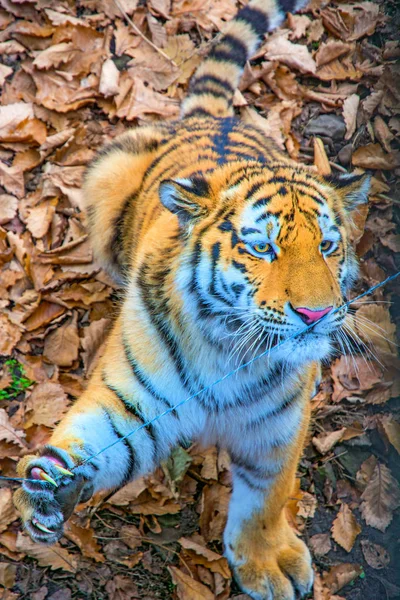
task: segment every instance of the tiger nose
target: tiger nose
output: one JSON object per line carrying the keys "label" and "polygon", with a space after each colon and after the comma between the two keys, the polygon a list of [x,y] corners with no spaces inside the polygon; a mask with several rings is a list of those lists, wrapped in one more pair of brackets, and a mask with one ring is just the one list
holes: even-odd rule
{"label": "tiger nose", "polygon": [[333,306],[330,306],[325,308],[317,310],[313,310],[305,307],[298,307],[293,309],[307,325],[309,325],[315,322],[327,314],[332,310]]}

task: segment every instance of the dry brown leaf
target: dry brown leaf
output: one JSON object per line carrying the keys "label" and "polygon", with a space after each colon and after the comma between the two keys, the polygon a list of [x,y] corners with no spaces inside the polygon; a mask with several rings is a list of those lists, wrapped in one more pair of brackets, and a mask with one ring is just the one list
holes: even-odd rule
{"label": "dry brown leaf", "polygon": [[121,529],[119,533],[120,538],[130,549],[134,550],[140,546],[143,542],[142,536],[138,528],[134,525],[124,525]]}
{"label": "dry brown leaf", "polygon": [[291,40],[296,39],[303,37],[306,33],[312,22],[308,16],[304,15],[294,15],[288,12],[287,21],[288,25],[291,30],[291,32],[289,36]]}
{"label": "dry brown leaf", "polygon": [[176,592],[179,600],[214,600],[215,596],[208,587],[197,581],[187,574],[175,567],[167,567],[172,577],[173,582],[177,587]]}
{"label": "dry brown leaf", "polygon": [[376,115],[374,122],[374,132],[376,137],[383,147],[386,152],[389,153],[391,152],[391,147],[390,143],[395,137],[391,132],[389,128],[384,121],[380,115]]}
{"label": "dry brown leaf", "polygon": [[60,42],[62,43],[52,45],[38,54],[33,63],[38,69],[48,69],[52,67],[58,67],[62,64],[68,62],[80,51],[73,42]]}
{"label": "dry brown leaf", "polygon": [[315,59],[317,67],[320,67],[348,53],[352,49],[352,45],[343,42],[338,40],[328,40],[327,42],[321,43],[315,55]]}
{"label": "dry brown leaf", "polygon": [[12,491],[7,488],[0,488],[0,532],[5,531],[10,523],[11,523],[19,517],[18,513],[14,506],[12,499]]}
{"label": "dry brown leaf", "polygon": [[13,73],[13,69],[12,68],[0,63],[0,86],[3,86],[5,81],[7,77]]}
{"label": "dry brown leaf", "polygon": [[18,205],[18,199],[14,196],[7,194],[0,194],[0,226],[12,220],[16,216]]}
{"label": "dry brown leaf", "polygon": [[392,520],[393,516],[393,511],[400,506],[400,490],[399,485],[392,475],[390,470],[383,464],[378,462],[376,465],[370,480],[367,485],[362,495],[361,513],[367,524],[384,532]]}
{"label": "dry brown leaf", "polygon": [[329,533],[322,533],[313,535],[310,539],[310,545],[313,552],[316,556],[322,556],[326,555],[330,551],[332,547]]}
{"label": "dry brown leaf", "polygon": [[371,143],[359,148],[352,154],[352,164],[355,166],[367,169],[374,169],[393,170],[400,166],[400,151],[393,151],[386,154],[379,143]]}
{"label": "dry brown leaf", "polygon": [[49,362],[62,367],[67,367],[72,365],[74,361],[78,359],[80,341],[78,333],[77,322],[77,315],[76,313],[66,321],[63,325],[58,327],[46,336],[43,355]]}
{"label": "dry brown leaf", "polygon": [[0,440],[4,440],[10,442],[19,446],[22,448],[26,446],[25,440],[23,438],[25,437],[25,433],[20,430],[16,430],[10,421],[7,412],[2,408],[0,408]]}
{"label": "dry brown leaf", "polygon": [[[150,85],[147,88],[142,81],[136,77],[132,78],[127,72],[121,74],[119,89],[119,93],[115,96],[114,100],[116,108],[109,106],[103,105],[105,110],[112,116],[116,116],[119,118],[125,118],[129,121],[148,114],[156,114],[164,118],[169,118],[177,116],[179,109],[177,102],[153,90]],[[101,106],[103,101],[98,101]]]}
{"label": "dry brown leaf", "polygon": [[200,518],[200,527],[201,533],[207,542],[221,539],[226,522],[229,502],[230,498],[230,489],[217,483],[210,486],[204,486],[200,504],[201,509]]}
{"label": "dry brown leaf", "polygon": [[61,419],[67,408],[67,397],[61,385],[50,382],[46,382],[36,385],[28,399],[26,405],[28,415],[25,424],[25,428],[29,428],[34,424],[52,427]]}
{"label": "dry brown leaf", "polygon": [[35,118],[32,104],[21,102],[11,104],[4,106],[0,106],[0,141],[5,142],[32,142],[40,145],[45,142],[47,134],[46,126],[43,122]]}
{"label": "dry brown leaf", "polygon": [[106,337],[111,321],[110,319],[100,319],[89,324],[89,326],[84,328],[84,334],[81,342],[83,350],[82,355],[86,374],[89,374],[93,369],[99,357],[99,353],[101,352],[101,346]]}
{"label": "dry brown leaf", "polygon": [[361,531],[361,528],[354,516],[351,510],[347,504],[342,504],[338,514],[332,525],[332,536],[334,540],[348,552],[350,552],[353,547],[356,538]]}
{"label": "dry brown leaf", "polygon": [[[323,583],[333,595],[334,594],[342,589],[346,585],[355,580],[364,571],[360,565],[348,563],[343,563],[338,565],[333,566],[328,573],[323,573]],[[328,596],[327,600],[331,600],[331,596]]]}
{"label": "dry brown leaf", "polygon": [[81,551],[83,556],[93,559],[98,562],[104,562],[105,558],[103,554],[100,553],[101,548],[96,540],[94,531],[90,528],[84,528],[74,523],[73,519],[71,519],[64,525],[64,532],[65,536],[77,545]]}
{"label": "dry brown leaf", "polygon": [[314,495],[308,492],[303,492],[301,498],[298,502],[298,510],[297,515],[301,517],[306,519],[314,517],[317,506],[317,501]]}
{"label": "dry brown leaf", "polygon": [[74,573],[77,568],[77,561],[76,557],[63,548],[58,543],[51,546],[47,546],[33,542],[28,536],[20,532],[19,531],[17,539],[17,550],[37,560],[39,565],[53,569],[60,569]]}
{"label": "dry brown leaf", "polygon": [[206,546],[199,543],[193,539],[182,537],[178,541],[196,564],[204,565],[206,567],[213,573],[218,573],[227,580],[231,577],[230,572],[226,558],[206,548]]}
{"label": "dry brown leaf", "polygon": [[346,429],[345,427],[340,430],[328,433],[322,433],[312,439],[313,444],[321,454],[325,454],[331,450],[336,444],[342,440]]}
{"label": "dry brown leaf", "polygon": [[299,44],[294,44],[288,40],[289,30],[285,30],[279,32],[271,37],[265,46],[265,57],[272,61],[278,61],[290,67],[298,70],[303,73],[315,73],[316,69],[316,64],[307,47]]}
{"label": "dry brown leaf", "polygon": [[35,238],[42,238],[48,231],[55,213],[58,200],[55,198],[42,203],[29,209],[27,218],[26,219],[26,226]]}
{"label": "dry brown leaf", "polygon": [[377,570],[382,569],[387,567],[390,562],[390,556],[387,550],[381,546],[377,544],[375,544],[368,540],[361,540],[361,546],[364,557],[369,566]]}
{"label": "dry brown leaf", "polygon": [[12,588],[15,582],[17,569],[17,565],[10,563],[0,562],[0,585],[6,588]]}
{"label": "dry brown leaf", "polygon": [[19,328],[11,322],[5,314],[0,314],[0,355],[6,356],[10,355],[12,351],[21,339],[22,334]]}
{"label": "dry brown leaf", "polygon": [[317,169],[318,173],[326,176],[331,174],[331,168],[328,157],[325,150],[323,142],[320,138],[316,137],[314,139],[314,164]]}
{"label": "dry brown leaf", "polygon": [[102,95],[106,97],[111,96],[118,94],[119,90],[119,81],[120,73],[112,59],[107,59],[103,64],[100,77],[99,90]]}
{"label": "dry brown leaf", "polygon": [[345,138],[346,140],[350,139],[353,135],[356,129],[357,121],[357,115],[358,109],[360,102],[360,97],[356,94],[352,94],[344,101],[343,106],[343,115],[346,126],[346,133]]}
{"label": "dry brown leaf", "polygon": [[379,418],[385,433],[389,441],[395,448],[400,455],[400,424],[394,419],[392,415],[383,415]]}
{"label": "dry brown leaf", "polygon": [[354,324],[357,332],[363,341],[370,345],[372,349],[379,359],[385,362],[385,357],[396,356],[397,352],[397,348],[395,340],[395,326],[391,321],[389,310],[384,306],[377,304],[365,304],[358,309],[354,318]]}

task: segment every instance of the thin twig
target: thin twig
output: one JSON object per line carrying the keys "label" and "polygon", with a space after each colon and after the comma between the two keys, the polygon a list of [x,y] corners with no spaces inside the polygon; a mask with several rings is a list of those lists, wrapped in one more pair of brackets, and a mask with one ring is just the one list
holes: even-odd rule
{"label": "thin twig", "polygon": [[149,45],[158,53],[171,63],[174,67],[178,66],[173,59],[172,59],[164,52],[159,48],[140,31],[140,30],[125,11],[119,1],[120,0],[113,0],[115,4],[118,8],[125,19],[138,35]]}

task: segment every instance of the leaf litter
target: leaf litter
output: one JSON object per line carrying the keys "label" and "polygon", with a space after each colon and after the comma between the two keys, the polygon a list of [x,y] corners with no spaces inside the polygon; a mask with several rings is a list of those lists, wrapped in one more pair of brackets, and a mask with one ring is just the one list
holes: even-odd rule
{"label": "leaf litter", "polygon": [[[96,263],[86,233],[80,191],[84,169],[100,146],[133,125],[176,117],[190,77],[209,48],[210,41],[238,9],[235,0],[162,0],[110,2],[83,0],[79,3],[5,2],[0,7],[0,351],[0,474],[13,477],[18,459],[47,443],[52,429],[85,386],[97,360],[118,304],[117,287]],[[325,174],[369,170],[373,176],[369,211],[357,214],[354,237],[362,271],[353,296],[381,281],[398,268],[400,152],[400,78],[395,3],[354,2],[331,5],[315,0],[299,15],[289,15],[283,27],[269,36],[247,67],[233,103],[243,118],[255,123],[293,158]],[[226,452],[192,446],[177,449],[155,473],[132,483],[111,496],[101,493],[74,514],[59,545],[48,549],[33,544],[21,530],[8,483],[0,486],[0,583],[4,600],[25,596],[38,600],[80,597],[112,599],[245,600],[233,581],[221,549],[232,484]],[[396,325],[400,317],[393,304],[399,291],[398,282],[351,306],[351,326],[355,334],[354,357],[337,356],[323,371],[321,386],[312,400],[313,430],[299,467],[296,490],[286,506],[290,524],[310,544],[316,572],[314,600],[355,600],[361,597],[400,597],[400,582],[394,566],[395,528],[399,526],[400,416]]]}

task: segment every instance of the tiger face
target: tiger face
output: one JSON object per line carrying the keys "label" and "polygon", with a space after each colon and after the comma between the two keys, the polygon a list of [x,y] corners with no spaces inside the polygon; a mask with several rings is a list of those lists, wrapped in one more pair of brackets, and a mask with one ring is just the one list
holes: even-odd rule
{"label": "tiger face", "polygon": [[[260,351],[285,339],[285,360],[295,365],[326,358],[332,350],[332,338],[344,321],[347,310],[343,305],[348,291],[357,274],[357,263],[350,241],[351,211],[358,203],[366,201],[369,183],[365,176],[349,176],[333,184],[297,168],[282,167],[252,175],[251,171],[234,185],[221,184],[221,177],[210,177],[208,181],[194,178],[163,182],[160,192],[162,203],[177,214],[183,231],[188,233],[184,267],[187,277],[180,276],[186,292],[190,291],[191,301],[186,303],[187,309],[195,313],[203,330],[216,339],[227,333],[243,332],[237,341],[249,349]],[[287,339],[323,317],[323,321],[292,339]],[[250,357],[242,352],[245,361]]]}

